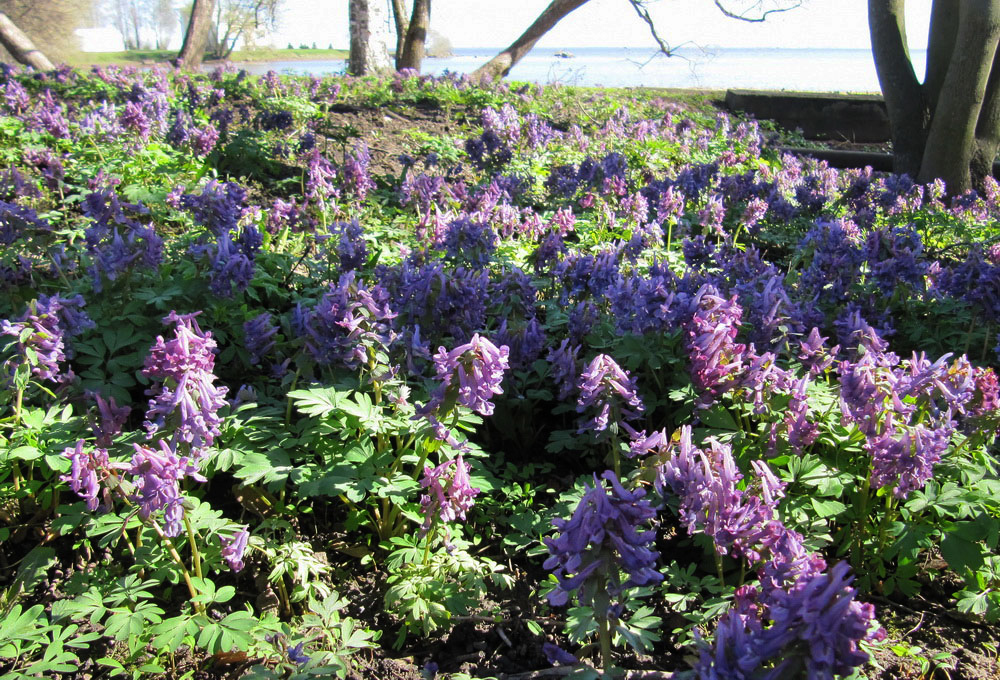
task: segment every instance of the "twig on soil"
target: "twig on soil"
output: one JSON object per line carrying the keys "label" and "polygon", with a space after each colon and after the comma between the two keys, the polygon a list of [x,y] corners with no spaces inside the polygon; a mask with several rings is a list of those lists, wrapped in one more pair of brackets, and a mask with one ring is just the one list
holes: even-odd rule
{"label": "twig on soil", "polygon": [[[547,669],[511,674],[501,674],[501,680],[535,680],[539,678],[551,678],[568,676],[579,668],[576,666],[560,666]],[[620,677],[624,680],[671,680],[677,676],[674,672],[666,671],[632,670],[628,670]]]}
{"label": "twig on soil", "polygon": [[917,624],[910,630],[906,634],[907,636],[911,635],[920,629],[924,621],[925,616],[925,612],[920,612],[920,618]]}
{"label": "twig on soil", "polygon": [[501,626],[497,625],[495,629],[498,635],[508,647],[513,648],[513,644],[511,642],[509,638],[503,630]]}

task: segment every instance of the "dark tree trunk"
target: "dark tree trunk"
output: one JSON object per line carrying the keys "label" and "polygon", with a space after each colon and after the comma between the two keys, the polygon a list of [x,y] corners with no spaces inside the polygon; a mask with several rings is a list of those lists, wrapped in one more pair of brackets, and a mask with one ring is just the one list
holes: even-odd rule
{"label": "dark tree trunk", "polygon": [[927,68],[923,85],[916,77],[908,55],[903,11],[905,0],[869,0],[869,23],[875,64],[891,124],[895,171],[908,174],[921,182],[943,179],[950,194],[960,194],[979,184],[990,170],[1000,145],[1000,0],[933,0],[928,40]]}
{"label": "dark tree trunk", "polygon": [[21,31],[5,13],[0,12],[0,43],[19,63],[30,66],[40,71],[52,71],[54,67],[50,60],[39,50],[35,46],[28,36]]}
{"label": "dark tree trunk", "polygon": [[178,56],[184,68],[197,69],[203,59],[210,29],[212,24],[211,18],[215,0],[194,0],[190,19],[181,50]]}
{"label": "dark tree trunk", "polygon": [[399,63],[404,47],[409,24],[405,6],[404,0],[392,0],[393,18],[396,36],[395,59],[395,65],[397,70],[400,68]]}
{"label": "dark tree trunk", "polygon": [[429,27],[430,13],[430,0],[414,0],[413,11],[407,29],[405,40],[401,54],[397,53],[396,64],[397,70],[408,69],[420,70],[425,53],[427,33]]}
{"label": "dark tree trunk", "polygon": [[539,39],[567,15],[589,0],[553,0],[549,5],[517,40],[472,74],[476,78],[498,79],[507,76],[512,68],[517,63],[529,52]]}

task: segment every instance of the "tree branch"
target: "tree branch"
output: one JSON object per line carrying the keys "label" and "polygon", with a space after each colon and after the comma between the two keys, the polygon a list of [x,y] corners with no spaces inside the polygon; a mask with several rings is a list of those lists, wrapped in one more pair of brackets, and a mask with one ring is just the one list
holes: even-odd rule
{"label": "tree branch", "polygon": [[651,35],[658,45],[660,51],[667,57],[673,56],[673,48],[658,35],[655,25],[645,5],[645,0],[628,0],[638,15],[647,25]]}
{"label": "tree branch", "polygon": [[[742,14],[738,14],[725,8],[722,0],[714,0],[715,6],[727,17],[743,21],[754,23],[763,22],[770,14],[786,12],[797,8],[802,5],[802,0],[797,0],[791,5],[787,7],[780,7],[767,10],[763,10],[759,17],[750,17],[746,15],[747,10]],[[756,6],[760,7],[762,3],[757,1]]]}

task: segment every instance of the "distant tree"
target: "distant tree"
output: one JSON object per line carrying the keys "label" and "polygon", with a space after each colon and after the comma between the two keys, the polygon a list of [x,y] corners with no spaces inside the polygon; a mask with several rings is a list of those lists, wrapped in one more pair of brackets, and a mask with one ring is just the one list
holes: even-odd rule
{"label": "distant tree", "polygon": [[384,0],[349,0],[349,17],[350,51],[348,62],[348,73],[359,76],[379,73],[392,70],[388,52],[388,26]]}
{"label": "distant tree", "polygon": [[204,56],[208,41],[208,37],[212,26],[212,16],[215,0],[194,0],[191,10],[182,47],[178,56],[185,68],[196,69],[200,66]]}
{"label": "distant tree", "polygon": [[[84,25],[92,16],[94,7],[92,0],[0,0],[0,9],[24,34],[28,35],[36,48],[54,62],[66,60],[79,51],[79,43],[74,31]],[[0,60],[18,59],[14,54],[6,55],[10,50],[0,49]]]}
{"label": "distant tree", "polygon": [[5,13],[0,12],[0,43],[20,63],[31,66],[39,70],[46,71],[52,70],[54,66],[44,54],[36,48],[34,44],[14,23]]}
{"label": "distant tree", "polygon": [[895,172],[908,174],[923,183],[942,178],[951,194],[961,193],[979,184],[991,172],[1000,142],[1000,0],[934,0],[930,18],[925,76],[922,84],[917,78],[907,47],[903,0],[868,0],[869,24],[874,60],[891,125]]}
{"label": "distant tree", "polygon": [[[477,77],[494,79],[505,77],[510,71],[534,46],[537,42],[563,18],[590,0],[553,0],[517,40],[472,74]],[[771,13],[787,11],[801,5],[803,0],[712,0],[717,8],[728,17],[745,21],[755,22],[762,21]],[[651,0],[623,0],[629,3],[648,27],[661,52],[668,56],[674,51],[658,34],[647,7]]]}
{"label": "distant tree", "polygon": [[150,13],[155,39],[155,47],[159,50],[166,49],[178,25],[178,13],[174,6],[173,0],[149,0],[152,4]]}
{"label": "distant tree", "polygon": [[209,45],[210,51],[214,57],[222,59],[228,58],[241,39],[248,45],[254,44],[257,39],[275,27],[279,8],[282,0],[217,0],[216,8],[214,16],[215,30],[210,36]]}

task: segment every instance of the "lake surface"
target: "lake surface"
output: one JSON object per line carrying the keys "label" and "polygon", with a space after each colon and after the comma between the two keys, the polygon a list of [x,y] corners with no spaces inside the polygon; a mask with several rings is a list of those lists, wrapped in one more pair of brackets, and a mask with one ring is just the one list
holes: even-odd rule
{"label": "lake surface", "polygon": [[[622,87],[653,87],[719,89],[735,88],[809,91],[878,92],[879,88],[870,50],[862,49],[708,48],[704,49],[681,48],[674,57],[667,58],[648,49],[630,48],[536,48],[513,69],[509,79],[542,83],[560,83],[570,85]],[[423,72],[436,75],[446,72],[469,73],[486,62],[499,50],[492,48],[458,48],[453,57],[425,59]],[[262,74],[273,69],[279,73],[327,75],[343,73],[346,63],[342,60],[326,61],[282,61],[242,65],[252,74]],[[912,54],[918,74],[922,76],[927,51],[916,51]],[[573,58],[559,58],[557,52],[571,53]]]}

